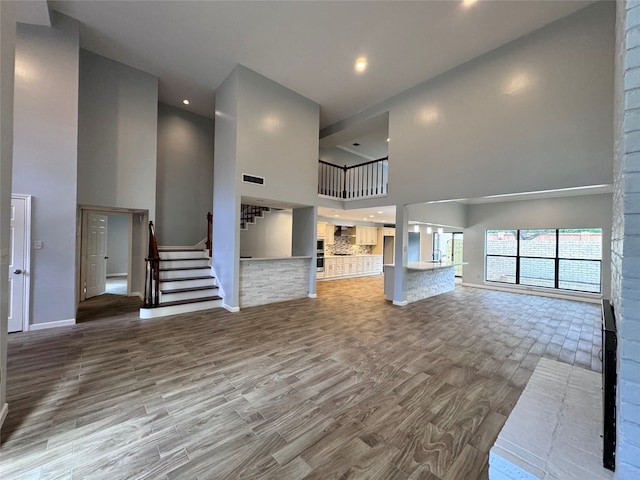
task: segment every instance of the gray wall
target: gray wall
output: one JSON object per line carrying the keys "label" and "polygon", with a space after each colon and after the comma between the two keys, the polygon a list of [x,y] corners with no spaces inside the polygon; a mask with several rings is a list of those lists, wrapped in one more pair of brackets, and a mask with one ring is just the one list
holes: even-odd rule
{"label": "gray wall", "polygon": [[237,191],[237,167],[236,163],[237,119],[238,72],[236,68],[216,91],[215,147],[213,205],[213,264],[223,295],[225,307],[233,309],[239,306],[239,263],[240,241],[239,229],[240,219],[240,197]]}
{"label": "gray wall", "polygon": [[79,204],[142,209],[149,209],[151,219],[155,219],[158,85],[156,77],[144,72],[81,49],[80,58],[78,157],[78,200]]}
{"label": "gray wall", "polygon": [[467,198],[497,194],[611,183],[614,34],[614,2],[597,3],[414,88],[321,131],[321,138],[389,110],[389,196],[383,200],[353,203],[355,207],[376,204],[408,204],[440,199]]}
{"label": "gray wall", "polygon": [[179,246],[194,245],[206,237],[206,214],[211,211],[211,201],[213,194],[213,144],[214,124],[213,120],[164,104],[158,104],[158,154],[156,188],[156,225],[160,245]]}
{"label": "gray wall", "polygon": [[484,284],[484,271],[485,231],[491,229],[591,228],[603,228],[602,292],[605,297],[609,297],[610,287],[610,252],[606,247],[611,242],[611,224],[612,198],[611,194],[601,194],[558,198],[468,205],[467,218],[468,224],[464,232],[463,255],[464,261],[470,263],[463,268],[463,281],[472,284]]}
{"label": "gray wall", "polygon": [[[238,101],[237,133],[238,137],[236,158],[237,166],[237,188],[241,195],[288,202],[304,205],[315,205],[317,201],[317,167],[319,147],[318,131],[319,127],[319,106],[306,98],[240,65],[237,69],[239,82]],[[260,186],[240,182],[242,172],[265,177],[265,186]]]}
{"label": "gray wall", "polygon": [[33,195],[32,228],[32,239],[44,241],[44,249],[31,251],[32,323],[39,323],[74,319],[76,307],[75,299],[76,219],[76,196],[78,125],[79,26],[75,20],[54,13],[52,28],[17,24],[14,125],[15,129],[14,140],[13,192]]}
{"label": "gray wall", "polygon": [[125,274],[128,272],[129,248],[129,223],[131,215],[108,215],[108,225],[107,248],[108,257],[107,264],[107,275],[112,274]]}
{"label": "gray wall", "polygon": [[421,204],[407,205],[408,217],[408,221],[416,221],[445,226],[465,228],[467,221],[467,209],[465,204],[454,202],[443,202],[445,203]]}
{"label": "gray wall", "polygon": [[255,224],[249,225],[247,229],[240,231],[240,256],[250,256],[254,258],[277,257],[284,257],[292,255],[292,210],[273,210],[263,214],[263,218],[258,218]]}
{"label": "gray wall", "polygon": [[[0,250],[8,251],[10,244],[11,190],[13,136],[13,104],[15,33],[14,3],[10,2],[0,2]],[[2,255],[0,263],[0,412],[6,405],[6,388],[8,301],[8,274],[6,258]]]}
{"label": "gray wall", "polygon": [[616,30],[617,53],[616,60],[616,122],[615,126],[616,142],[614,169],[614,209],[612,255],[612,300],[615,310],[618,338],[617,362],[618,374],[616,422],[616,479],[640,478],[640,221],[640,95],[640,34],[640,1],[619,2]]}
{"label": "gray wall", "polygon": [[[315,205],[317,201],[317,175],[319,108],[317,104],[274,82],[242,66],[237,66],[216,93],[215,155],[214,168],[214,215],[213,264],[224,294],[224,305],[232,309],[238,308],[240,238],[239,223],[240,199],[245,196],[302,205]],[[243,173],[265,177],[265,186],[259,186],[240,182]]]}
{"label": "gray wall", "polygon": [[324,147],[319,149],[319,158],[324,161],[339,166],[352,166],[369,161],[369,159],[363,157],[340,149],[336,147]]}

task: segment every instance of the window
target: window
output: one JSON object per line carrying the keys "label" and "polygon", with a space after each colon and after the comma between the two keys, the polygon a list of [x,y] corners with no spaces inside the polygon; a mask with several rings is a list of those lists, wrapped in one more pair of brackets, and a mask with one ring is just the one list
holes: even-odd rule
{"label": "window", "polygon": [[487,230],[486,235],[486,254],[485,281],[588,292],[601,293],[602,229],[539,229],[535,230]]}

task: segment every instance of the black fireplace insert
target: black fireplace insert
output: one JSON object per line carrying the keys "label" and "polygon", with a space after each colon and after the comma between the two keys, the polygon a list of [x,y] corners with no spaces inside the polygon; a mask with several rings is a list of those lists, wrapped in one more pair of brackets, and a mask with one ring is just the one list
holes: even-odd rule
{"label": "black fireplace insert", "polygon": [[603,463],[604,467],[610,470],[615,470],[616,421],[616,403],[617,373],[616,368],[617,332],[615,320],[614,309],[609,300],[602,299],[602,348],[603,400]]}

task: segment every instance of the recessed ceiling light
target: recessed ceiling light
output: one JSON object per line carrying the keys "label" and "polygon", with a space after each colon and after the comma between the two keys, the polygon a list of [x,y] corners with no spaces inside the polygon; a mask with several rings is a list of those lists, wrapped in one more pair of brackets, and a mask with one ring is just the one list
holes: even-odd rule
{"label": "recessed ceiling light", "polygon": [[189,105],[190,103],[191,102],[187,99],[183,99],[182,102],[185,105]]}
{"label": "recessed ceiling light", "polygon": [[367,67],[368,63],[366,58],[362,57],[361,57],[356,60],[355,65],[354,67],[357,72],[361,73],[365,71]]}
{"label": "recessed ceiling light", "polygon": [[335,214],[334,217],[339,217],[339,215],[337,214]]}
{"label": "recessed ceiling light", "polygon": [[372,214],[368,216],[371,218],[373,218],[376,217]]}
{"label": "recessed ceiling light", "polygon": [[477,3],[478,0],[462,0],[462,5],[464,8],[468,8],[472,6]]}
{"label": "recessed ceiling light", "polygon": [[390,142],[390,138],[388,136],[386,140],[388,142]]}
{"label": "recessed ceiling light", "polygon": [[383,211],[379,211],[376,213],[380,214],[383,214]]}

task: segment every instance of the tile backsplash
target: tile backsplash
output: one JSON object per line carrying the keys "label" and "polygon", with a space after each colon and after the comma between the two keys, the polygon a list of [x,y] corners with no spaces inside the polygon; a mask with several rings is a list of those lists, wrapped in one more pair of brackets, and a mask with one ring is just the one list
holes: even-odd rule
{"label": "tile backsplash", "polygon": [[356,255],[361,254],[372,254],[372,245],[357,245],[349,243],[349,237],[335,236],[334,241],[335,243],[331,245],[325,244],[325,255],[346,254]]}

